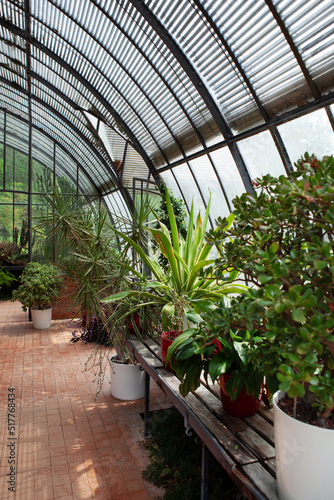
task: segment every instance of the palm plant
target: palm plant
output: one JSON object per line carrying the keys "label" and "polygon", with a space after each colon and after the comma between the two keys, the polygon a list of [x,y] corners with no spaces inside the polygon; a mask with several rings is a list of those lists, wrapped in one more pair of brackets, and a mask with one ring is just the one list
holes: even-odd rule
{"label": "palm plant", "polygon": [[67,276],[75,285],[71,298],[78,311],[85,319],[87,325],[94,318],[99,318],[103,312],[101,305],[101,298],[120,288],[126,279],[126,271],[123,266],[114,233],[109,229],[107,212],[103,206],[98,210],[93,207],[78,209],[71,198],[66,199],[62,194],[60,187],[56,184],[53,194],[44,198],[47,208],[40,216],[35,218],[37,225],[34,230],[43,230],[51,237],[56,236],[56,243],[59,250],[58,266],[65,272]]}

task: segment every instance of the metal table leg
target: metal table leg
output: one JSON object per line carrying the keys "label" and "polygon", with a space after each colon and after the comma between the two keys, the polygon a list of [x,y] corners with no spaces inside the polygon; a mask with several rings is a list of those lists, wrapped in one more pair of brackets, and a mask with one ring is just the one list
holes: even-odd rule
{"label": "metal table leg", "polygon": [[203,441],[202,444],[202,454],[201,475],[201,500],[207,500],[208,498],[208,463],[209,453],[208,449],[204,443]]}
{"label": "metal table leg", "polygon": [[145,404],[144,423],[145,421],[144,437],[147,438],[149,437],[149,407],[150,387],[150,376],[147,371],[146,373],[145,371]]}

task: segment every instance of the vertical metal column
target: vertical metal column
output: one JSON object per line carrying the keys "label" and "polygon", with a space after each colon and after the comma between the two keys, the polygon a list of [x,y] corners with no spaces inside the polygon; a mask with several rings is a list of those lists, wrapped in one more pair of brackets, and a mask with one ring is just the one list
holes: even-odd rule
{"label": "vertical metal column", "polygon": [[202,442],[202,452],[201,473],[201,500],[207,500],[208,498],[208,464],[209,452],[204,442]]}
{"label": "vertical metal column", "polygon": [[144,432],[144,437],[147,438],[149,437],[149,407],[150,387],[150,376],[146,370],[145,375],[145,406],[144,421],[145,425]]}

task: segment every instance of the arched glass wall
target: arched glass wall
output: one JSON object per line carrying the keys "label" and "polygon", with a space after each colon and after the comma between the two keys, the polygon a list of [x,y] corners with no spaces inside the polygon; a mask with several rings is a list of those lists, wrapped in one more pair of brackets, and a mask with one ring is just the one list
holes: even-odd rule
{"label": "arched glass wall", "polygon": [[12,138],[17,160],[30,143],[32,179],[21,181],[35,184],[34,161],[53,170],[54,174],[76,185],[80,197],[87,193],[105,198],[111,213],[126,214],[137,179],[159,182],[164,180],[177,197],[183,197],[189,210],[193,200],[198,211],[212,198],[211,224],[218,215],[227,215],[233,208],[232,199],[246,190],[252,193],[254,177],[267,173],[279,175],[292,169],[296,159],[306,151],[322,156],[334,152],[334,64],[333,47],[334,3],[330,0],[227,0],[130,0],[126,1],[82,0],[31,0],[24,2],[0,0],[0,109],[13,119],[21,119],[21,132]]}

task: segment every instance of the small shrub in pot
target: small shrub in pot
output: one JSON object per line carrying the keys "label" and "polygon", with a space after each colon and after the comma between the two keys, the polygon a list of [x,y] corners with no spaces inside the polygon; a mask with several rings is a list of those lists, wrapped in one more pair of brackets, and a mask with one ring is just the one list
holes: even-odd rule
{"label": "small shrub in pot", "polygon": [[59,297],[63,284],[63,278],[59,270],[56,266],[49,264],[42,264],[35,262],[29,262],[21,274],[19,287],[12,292],[12,302],[17,300],[21,302],[23,311],[27,311],[28,308],[36,307],[40,310],[46,310],[50,305],[53,300]]}

